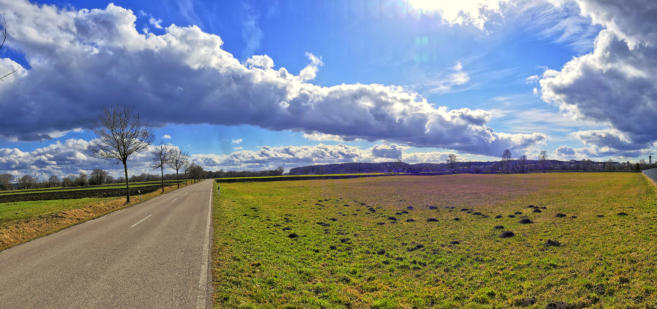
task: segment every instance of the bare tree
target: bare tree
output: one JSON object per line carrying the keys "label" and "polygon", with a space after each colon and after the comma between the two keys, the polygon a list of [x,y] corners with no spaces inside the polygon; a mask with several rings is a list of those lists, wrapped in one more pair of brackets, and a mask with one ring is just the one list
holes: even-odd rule
{"label": "bare tree", "polygon": [[94,185],[101,185],[107,183],[107,179],[109,175],[107,171],[100,169],[94,169],[91,174],[89,178],[89,184]]}
{"label": "bare tree", "polygon": [[198,181],[199,180],[204,177],[205,172],[202,167],[194,163],[191,163],[191,164],[187,166],[186,172],[190,177],[191,178]]}
{"label": "bare tree", "polygon": [[454,154],[449,154],[448,157],[447,162],[449,166],[450,169],[455,169],[456,164],[457,160],[457,156]]}
{"label": "bare tree", "polygon": [[164,193],[164,176],[163,171],[165,167],[169,161],[170,153],[170,148],[163,144],[161,144],[153,151],[154,159],[153,164],[153,168],[157,169],[158,167],[161,171],[161,192]]}
{"label": "bare tree", "polygon": [[527,156],[525,155],[521,155],[519,158],[519,163],[522,174],[526,172],[526,166]]}
{"label": "bare tree", "polygon": [[505,172],[509,172],[510,168],[510,163],[512,156],[511,152],[509,149],[505,149],[502,155],[502,167],[504,171]]}
{"label": "bare tree", "polygon": [[11,188],[11,181],[13,180],[14,176],[10,174],[0,174],[0,188],[1,186],[3,190],[10,190]]}
{"label": "bare tree", "polygon": [[547,154],[548,153],[544,150],[540,152],[538,159],[539,160],[542,171],[545,172],[546,166]]}
{"label": "bare tree", "polygon": [[54,176],[50,176],[48,180],[48,186],[51,187],[56,187],[60,185],[60,180],[57,176],[53,175]]}
{"label": "bare tree", "polygon": [[33,177],[29,175],[23,175],[19,180],[19,184],[22,189],[28,189],[32,187],[36,182],[36,179]]}
{"label": "bare tree", "polygon": [[185,167],[189,161],[187,152],[183,152],[177,148],[172,148],[169,155],[168,165],[176,171],[176,180],[178,188],[180,187],[179,178],[179,171]]}
{"label": "bare tree", "polygon": [[89,184],[88,180],[89,180],[87,175],[84,173],[80,173],[78,177],[75,180],[75,185],[80,186],[86,186]]}
{"label": "bare tree", "polygon": [[95,131],[96,135],[100,138],[100,142],[93,151],[101,158],[119,160],[123,165],[124,169],[126,192],[126,203],[130,202],[129,180],[127,162],[130,156],[147,148],[153,140],[153,136],[150,130],[142,125],[139,114],[134,112],[126,106],[115,106],[105,110],[104,114],[100,120],[101,127]]}

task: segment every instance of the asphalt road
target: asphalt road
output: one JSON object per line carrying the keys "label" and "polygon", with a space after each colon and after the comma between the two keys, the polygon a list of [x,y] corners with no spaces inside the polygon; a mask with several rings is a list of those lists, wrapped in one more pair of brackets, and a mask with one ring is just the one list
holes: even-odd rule
{"label": "asphalt road", "polygon": [[169,193],[140,204],[0,252],[0,308],[211,308],[209,260],[212,184],[211,179]]}

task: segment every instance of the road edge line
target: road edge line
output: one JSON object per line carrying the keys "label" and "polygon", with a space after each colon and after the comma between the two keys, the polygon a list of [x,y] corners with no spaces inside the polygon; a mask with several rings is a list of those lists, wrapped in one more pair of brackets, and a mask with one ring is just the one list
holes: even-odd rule
{"label": "road edge line", "polygon": [[210,190],[210,196],[208,206],[208,213],[203,247],[201,268],[199,282],[199,293],[197,296],[196,309],[203,309],[207,308],[207,299],[208,289],[207,285],[208,277],[209,251],[209,240],[211,220],[212,215],[213,189],[213,185]]}

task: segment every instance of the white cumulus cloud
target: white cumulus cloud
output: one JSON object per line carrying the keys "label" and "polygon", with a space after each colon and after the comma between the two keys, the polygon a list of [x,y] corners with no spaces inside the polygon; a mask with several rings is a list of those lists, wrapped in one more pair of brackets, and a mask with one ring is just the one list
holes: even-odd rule
{"label": "white cumulus cloud", "polygon": [[[0,121],[3,125],[2,136],[7,139],[34,140],[52,138],[49,132],[69,130],[80,127],[88,129],[97,126],[97,117],[105,107],[119,102],[134,107],[150,125],[204,123],[228,125],[249,124],[272,130],[286,130],[334,135],[347,139],[380,140],[420,147],[439,147],[480,154],[497,154],[507,148],[515,149],[524,148],[545,140],[546,136],[540,133],[508,134],[496,132],[486,125],[491,116],[488,111],[437,107],[416,93],[397,86],[374,84],[341,84],[333,86],[321,86],[310,83],[316,76],[323,60],[308,52],[309,64],[296,76],[282,67],[274,69],[273,60],[265,55],[253,56],[242,63],[222,48],[223,41],[219,36],[204,32],[196,26],[184,27],[173,25],[164,28],[163,34],[139,33],[135,27],[136,16],[132,11],[112,4],[103,9],[80,10],[33,4],[23,0],[0,0],[3,15],[12,27],[10,47],[24,55],[31,67],[0,84]],[[19,65],[11,60],[3,59],[0,68]],[[455,76],[457,83],[468,79],[464,76]]]}

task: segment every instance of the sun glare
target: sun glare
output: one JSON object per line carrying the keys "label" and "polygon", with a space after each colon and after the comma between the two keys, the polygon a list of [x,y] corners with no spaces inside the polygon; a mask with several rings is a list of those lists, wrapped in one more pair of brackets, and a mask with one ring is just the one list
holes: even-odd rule
{"label": "sun glare", "polygon": [[500,10],[500,3],[507,0],[462,0],[458,1],[442,0],[407,0],[410,7],[424,14],[432,14],[436,13],[440,15],[443,20],[451,24],[459,24],[470,23],[482,29],[487,18],[485,12],[496,12]]}

